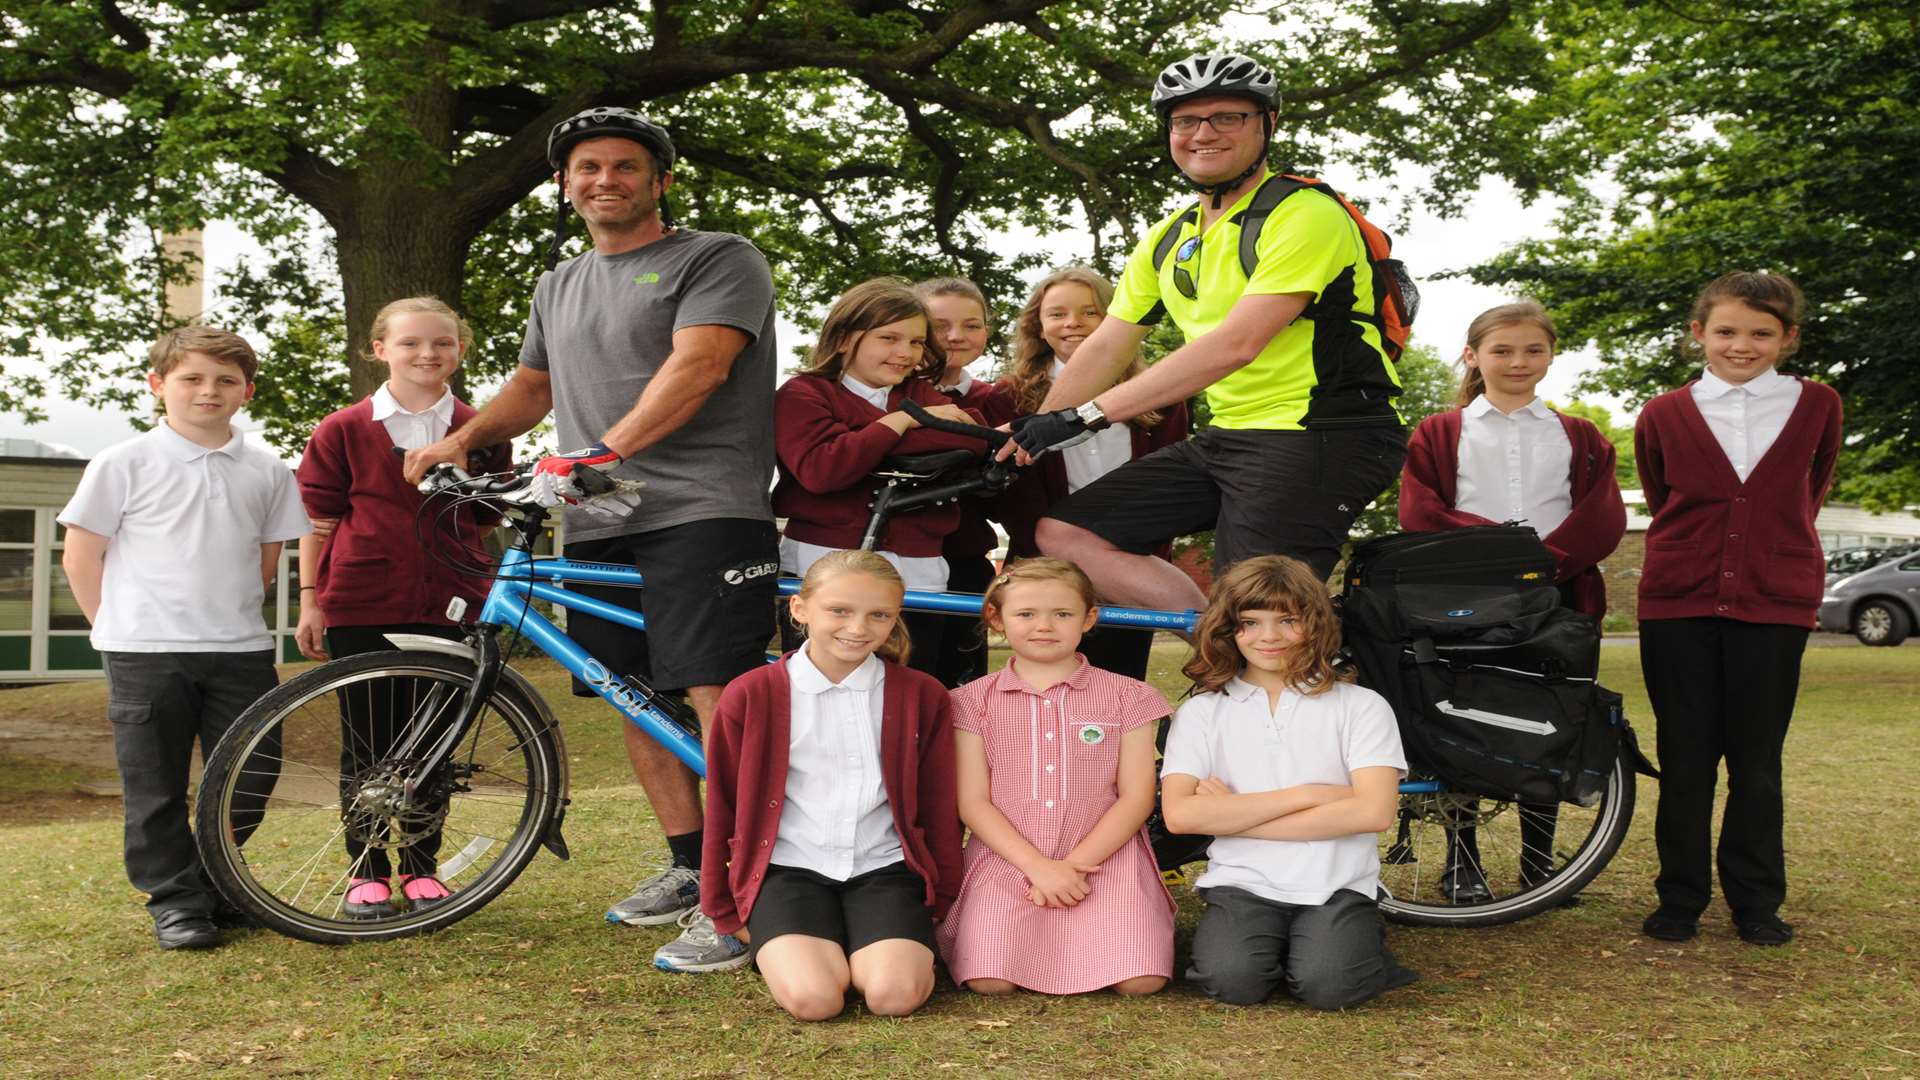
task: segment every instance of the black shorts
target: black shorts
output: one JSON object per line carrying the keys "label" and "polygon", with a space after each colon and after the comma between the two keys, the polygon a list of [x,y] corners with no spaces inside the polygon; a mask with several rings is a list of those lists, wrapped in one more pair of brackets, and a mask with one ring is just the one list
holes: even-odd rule
{"label": "black shorts", "polygon": [[850,955],[869,944],[888,939],[910,939],[935,951],[935,935],[924,880],[902,861],[840,882],[808,869],[770,865],[746,923],[755,953],[766,942],[781,935],[800,934],[835,941]]}
{"label": "black shorts", "polygon": [[[567,559],[635,566],[646,581],[643,589],[568,583],[567,588],[644,613],[651,632],[637,631],[576,611],[568,611],[568,635],[615,673],[637,675],[658,690],[681,691],[694,686],[720,685],[766,662],[766,648],[774,630],[772,615],[778,574],[777,534],[771,522],[746,519],[708,519],[639,534],[572,543],[564,549]],[[576,679],[572,689],[577,696],[595,696]]]}
{"label": "black shorts", "polygon": [[1304,560],[1323,578],[1333,571],[1354,519],[1397,479],[1406,454],[1406,433],[1399,427],[1380,426],[1292,431],[1205,429],[1192,438],[1126,463],[1048,509],[1047,516],[1087,529],[1125,551],[1147,555],[1173,538],[1214,529],[1216,575],[1246,557],[1278,553]]}

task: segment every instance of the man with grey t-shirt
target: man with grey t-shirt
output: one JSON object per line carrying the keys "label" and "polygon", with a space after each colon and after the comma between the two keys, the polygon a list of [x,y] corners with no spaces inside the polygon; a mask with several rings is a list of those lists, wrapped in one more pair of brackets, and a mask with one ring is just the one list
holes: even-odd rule
{"label": "man with grey t-shirt", "polygon": [[[600,107],[575,115],[552,129],[547,149],[564,197],[585,222],[594,247],[543,276],[536,287],[518,369],[489,406],[447,439],[407,455],[406,472],[415,481],[429,466],[524,433],[553,411],[562,444],[584,448],[541,460],[536,469],[565,477],[580,463],[645,483],[637,505],[622,517],[574,509],[566,515],[568,557],[636,565],[645,579],[644,604],[633,590],[605,589],[603,598],[645,611],[653,636],[574,612],[569,634],[617,673],[639,675],[658,689],[683,692],[705,725],[726,682],[762,663],[772,624],[779,549],[768,496],[775,462],[770,434],[776,368],[772,280],[764,256],[742,237],[674,228],[664,205],[676,152],[665,130],[632,110]],[[697,779],[678,759],[636,727],[626,725],[628,755],[666,835],[673,862],[607,911],[607,921],[638,926],[680,922],[686,931],[655,954],[655,965],[667,971],[718,971],[747,963],[745,945],[716,931],[698,908],[702,815]]]}

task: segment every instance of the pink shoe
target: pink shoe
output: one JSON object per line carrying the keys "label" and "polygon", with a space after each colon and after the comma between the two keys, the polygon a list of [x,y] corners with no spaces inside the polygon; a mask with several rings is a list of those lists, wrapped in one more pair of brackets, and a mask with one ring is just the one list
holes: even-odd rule
{"label": "pink shoe", "polygon": [[353,919],[375,919],[389,917],[397,913],[398,909],[393,902],[392,892],[387,882],[381,879],[354,878],[349,880],[349,886],[342,907],[343,914]]}
{"label": "pink shoe", "polygon": [[433,875],[401,875],[399,879],[402,893],[415,910],[423,910],[440,904],[451,898],[452,893]]}

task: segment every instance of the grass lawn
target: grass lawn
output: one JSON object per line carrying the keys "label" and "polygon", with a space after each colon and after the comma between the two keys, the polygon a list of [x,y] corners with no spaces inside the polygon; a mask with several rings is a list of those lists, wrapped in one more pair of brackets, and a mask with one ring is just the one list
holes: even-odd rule
{"label": "grass lawn", "polygon": [[[670,932],[607,926],[600,915],[664,848],[643,797],[628,775],[611,714],[596,702],[574,702],[550,665],[530,669],[565,723],[574,776],[570,864],[543,854],[498,902],[443,934],[386,945],[326,949],[254,930],[213,953],[165,954],[154,948],[144,908],[121,874],[117,802],[71,794],[101,770],[22,757],[0,744],[0,840],[10,885],[0,896],[0,1066],[7,1077],[236,1075],[249,1077],[893,1075],[1468,1076],[1920,1076],[1920,784],[1920,654],[1912,649],[1810,649],[1788,759],[1789,918],[1801,934],[1788,948],[1766,950],[1740,944],[1717,906],[1698,940],[1679,947],[1640,939],[1636,926],[1653,902],[1651,824],[1658,786],[1644,779],[1632,836],[1580,905],[1497,930],[1391,930],[1392,946],[1422,981],[1348,1014],[1316,1014],[1284,1001],[1248,1009],[1217,1005],[1179,984],[1147,1001],[1111,997],[979,999],[944,987],[919,1016],[885,1021],[853,1008],[838,1022],[802,1026],[778,1012],[751,973],[681,978],[653,972],[648,959]],[[87,685],[0,692],[0,717],[72,715],[101,726],[102,687]],[[1653,731],[1632,647],[1606,648],[1604,680],[1624,692],[1649,750]],[[1198,902],[1182,892],[1182,958]],[[1155,675],[1168,688],[1176,652],[1167,648]]]}

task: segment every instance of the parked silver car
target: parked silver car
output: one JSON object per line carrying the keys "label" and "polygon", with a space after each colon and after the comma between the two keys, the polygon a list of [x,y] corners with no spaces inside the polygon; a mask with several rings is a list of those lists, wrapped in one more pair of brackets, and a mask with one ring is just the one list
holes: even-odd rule
{"label": "parked silver car", "polygon": [[1851,632],[1866,646],[1899,646],[1920,622],[1920,554],[1908,554],[1892,557],[1868,569],[1838,579],[1827,586],[1818,614],[1819,629],[1834,632]]}

